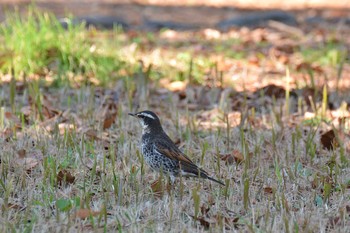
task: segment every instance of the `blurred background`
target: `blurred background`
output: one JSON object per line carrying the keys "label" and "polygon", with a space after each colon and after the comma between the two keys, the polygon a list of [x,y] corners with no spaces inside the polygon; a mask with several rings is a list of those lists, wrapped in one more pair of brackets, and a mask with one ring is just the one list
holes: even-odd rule
{"label": "blurred background", "polygon": [[[67,16],[73,16],[77,18],[77,21],[84,20],[89,24],[94,24],[108,28],[115,24],[119,24],[126,28],[133,28],[145,30],[155,30],[163,27],[177,29],[192,29],[210,27],[214,27],[225,30],[232,26],[255,26],[260,22],[254,22],[262,19],[277,19],[289,23],[295,23],[294,16],[298,20],[308,20],[313,23],[321,22],[323,20],[337,20],[345,18],[349,21],[350,14],[349,11],[350,4],[349,0],[339,1],[315,0],[295,0],[291,1],[269,0],[262,1],[254,0],[170,0],[163,1],[159,0],[102,0],[98,1],[88,0],[75,0],[71,1],[57,0],[40,0],[36,1],[18,0],[0,0],[0,19],[2,22],[5,18],[5,11],[11,9],[18,9],[21,13],[26,7],[34,2],[39,9],[52,12],[59,18],[63,18]],[[247,14],[255,13],[258,10],[263,10],[268,13],[262,15],[255,15],[255,18],[249,15],[250,19],[244,19]],[[279,10],[288,11],[293,14],[292,18],[281,13],[271,12],[273,10]]]}

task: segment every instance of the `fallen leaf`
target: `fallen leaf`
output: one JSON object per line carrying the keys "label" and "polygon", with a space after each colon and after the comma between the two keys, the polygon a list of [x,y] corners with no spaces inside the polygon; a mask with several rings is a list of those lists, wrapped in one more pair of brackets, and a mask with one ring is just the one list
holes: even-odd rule
{"label": "fallen leaf", "polygon": [[233,164],[235,160],[234,161],[234,156],[233,158],[232,154],[225,154],[227,155],[222,155],[221,158],[221,160],[225,161],[225,164]]}
{"label": "fallen leaf", "polygon": [[244,160],[243,154],[239,151],[238,150],[234,150],[232,153],[236,162],[239,163],[243,162]]}
{"label": "fallen leaf", "polygon": [[28,172],[32,170],[34,168],[39,164],[39,160],[37,158],[31,157],[23,157],[25,158],[20,158],[16,160],[16,164],[21,167]]}
{"label": "fallen leaf", "polygon": [[[238,224],[238,222],[240,218],[238,217],[224,217],[225,224],[230,225],[228,226],[232,226],[236,229],[238,229],[238,227],[242,224]],[[220,218],[222,218],[222,216],[218,215],[217,214],[216,218],[219,223]]]}
{"label": "fallen leaf", "polygon": [[93,211],[89,209],[80,209],[76,211],[72,216],[73,219],[85,219],[91,216],[96,216],[100,214],[100,211]]}
{"label": "fallen leaf", "polygon": [[157,180],[151,184],[151,188],[155,196],[160,197],[163,195],[163,191],[162,187],[161,182],[160,180]]}
{"label": "fallen leaf", "polygon": [[278,45],[274,48],[277,50],[285,53],[290,54],[294,53],[296,45],[297,44],[280,44],[282,45]]}
{"label": "fallen leaf", "polygon": [[137,170],[137,168],[134,164],[131,169],[131,173],[134,174],[136,174]]}
{"label": "fallen leaf", "polygon": [[27,207],[25,207],[19,204],[12,203],[8,203],[7,207],[11,209],[19,210],[23,210]]}
{"label": "fallen leaf", "polygon": [[331,228],[331,229],[335,227],[336,225],[340,225],[341,223],[341,218],[338,216],[332,217],[334,216],[330,217],[327,225],[327,228]]}
{"label": "fallen leaf", "polygon": [[192,215],[190,215],[193,219],[199,222],[201,226],[202,226],[206,229],[208,229],[210,227],[210,223],[202,217],[196,217]]}
{"label": "fallen leaf", "polygon": [[350,218],[350,205],[347,205],[345,209],[346,209],[346,212]]}
{"label": "fallen leaf", "polygon": [[244,158],[241,152],[237,150],[233,150],[231,154],[228,154],[221,156],[221,160],[225,161],[226,164],[233,164],[234,162],[239,163],[243,162],[244,160]]}
{"label": "fallen leaf", "polygon": [[5,117],[6,119],[14,124],[16,128],[20,128],[22,127],[21,122],[18,117],[10,112],[5,112]]}
{"label": "fallen leaf", "polygon": [[68,184],[70,184],[74,183],[75,179],[75,175],[74,177],[68,170],[60,170],[57,175],[57,183],[60,185],[64,184],[62,183],[64,182]]}
{"label": "fallen leaf", "polygon": [[85,131],[85,135],[87,135],[90,139],[97,140],[101,140],[101,139],[98,135],[98,134],[97,130],[93,129],[89,129]]}
{"label": "fallen leaf", "polygon": [[94,163],[96,162],[92,159],[88,158],[86,163],[85,164],[86,167],[90,170],[96,169],[95,170],[95,172],[97,176],[100,176],[101,173],[105,171],[101,168],[101,166]]}
{"label": "fallen leaf", "polygon": [[23,106],[20,110],[20,111],[27,119],[32,113],[32,111],[31,106]]}
{"label": "fallen leaf", "polygon": [[207,215],[210,210],[210,206],[204,205],[204,204],[200,207],[202,215]]}
{"label": "fallen leaf", "polygon": [[[286,92],[284,88],[271,84],[271,85],[266,86],[263,88],[262,89],[265,95],[270,97],[281,98],[285,98],[285,96]],[[258,93],[260,96],[260,90],[259,90],[255,93]]]}
{"label": "fallen leaf", "polygon": [[350,126],[350,116],[344,117],[342,117],[334,116],[332,112],[331,111],[332,118],[336,118],[338,119],[338,123],[340,128],[347,128],[347,126]]}
{"label": "fallen leaf", "polygon": [[134,30],[128,30],[126,33],[126,35],[129,36],[127,37],[131,39],[138,38],[139,38],[140,34],[138,31]]}
{"label": "fallen leaf", "polygon": [[258,67],[260,66],[260,60],[256,55],[252,55],[253,56],[249,57],[248,61],[250,66],[251,65],[255,65],[253,66]]}
{"label": "fallen leaf", "polygon": [[115,113],[107,113],[104,119],[103,124],[103,129],[107,129],[110,128],[115,121],[117,114],[117,112],[113,112]]}
{"label": "fallen leaf", "polygon": [[21,157],[21,159],[25,157],[26,153],[26,150],[25,149],[21,149],[17,151],[17,153],[19,157],[20,159]]}
{"label": "fallen leaf", "polygon": [[182,91],[178,92],[178,95],[180,100],[184,100],[187,96],[187,95],[186,91]]}
{"label": "fallen leaf", "polygon": [[[310,87],[306,87],[301,90],[302,91],[302,95],[304,100],[308,106],[311,106],[311,100],[315,103],[322,100],[322,90],[319,90],[315,88]],[[327,99],[329,99],[328,97]]]}
{"label": "fallen leaf", "polygon": [[13,124],[17,129],[21,129],[22,128],[22,124],[18,117],[10,112],[5,112],[5,116],[6,120]]}
{"label": "fallen leaf", "polygon": [[165,87],[168,89],[173,92],[184,91],[186,89],[187,83],[183,81],[175,81],[170,83]]}
{"label": "fallen leaf", "polygon": [[264,187],[263,191],[264,189],[264,193],[269,194],[273,194],[274,192],[273,188],[271,187]]}
{"label": "fallen leaf", "polygon": [[42,107],[42,112],[44,116],[48,119],[55,117],[55,116],[60,114],[60,112],[59,111],[48,107],[44,105]]}
{"label": "fallen leaf", "polygon": [[299,72],[304,71],[309,72],[311,70],[318,73],[324,73],[324,71],[321,66],[311,64],[306,62],[302,62],[302,63],[297,64],[296,69]]}
{"label": "fallen leaf", "polygon": [[27,86],[28,85],[24,82],[22,82],[18,80],[16,80],[16,89],[17,93],[22,94],[25,89]]}
{"label": "fallen leaf", "polygon": [[[60,111],[53,108],[52,106],[52,102],[54,101],[51,97],[47,95],[43,95],[42,102],[40,102],[41,104],[41,111],[42,115],[46,117],[48,119],[52,118],[55,116],[60,114]],[[30,95],[28,101],[30,105],[30,106],[34,106],[34,109],[37,113],[38,111],[38,107],[36,102]]]}
{"label": "fallen leaf", "polygon": [[228,222],[236,224],[238,222],[239,218],[240,217],[235,217],[231,218],[225,218],[225,221]]}
{"label": "fallen leaf", "polygon": [[171,188],[171,187],[168,183],[165,188],[159,178],[158,180],[157,180],[151,184],[151,188],[155,197],[161,198],[164,194],[164,192],[166,189],[169,193]]}
{"label": "fallen leaf", "polygon": [[13,135],[13,130],[9,129],[11,128],[7,128],[0,133],[0,137],[4,139],[6,141],[8,141]]}
{"label": "fallen leaf", "polygon": [[323,147],[329,150],[333,150],[337,145],[338,144],[336,139],[336,135],[333,129],[331,130],[330,130],[321,135],[321,143]]}

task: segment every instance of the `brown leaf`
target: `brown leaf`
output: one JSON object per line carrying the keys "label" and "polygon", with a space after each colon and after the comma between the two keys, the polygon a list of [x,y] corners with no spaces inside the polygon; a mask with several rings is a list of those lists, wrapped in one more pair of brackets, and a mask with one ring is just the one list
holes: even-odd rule
{"label": "brown leaf", "polygon": [[[284,88],[271,84],[272,85],[265,86],[263,89],[264,92],[266,96],[278,98],[284,98],[286,92]],[[260,91],[257,92],[260,94]]]}
{"label": "brown leaf", "polygon": [[273,188],[271,187],[264,187],[264,193],[267,194],[273,194],[274,192]]}
{"label": "brown leaf", "polygon": [[95,172],[97,176],[100,176],[101,173],[105,171],[100,167],[102,166],[95,164],[95,161],[89,158],[88,158],[85,164],[86,167],[90,170],[96,169],[95,170]]}
{"label": "brown leaf", "polygon": [[225,164],[233,164],[234,162],[235,161],[233,156],[231,155],[233,154],[225,154],[227,155],[222,155],[221,160],[225,161]]}
{"label": "brown leaf", "polygon": [[301,62],[303,63],[300,63],[296,66],[296,70],[299,72],[303,71],[307,71],[307,72],[311,70],[315,72],[321,74],[319,73],[324,73],[324,71],[322,67],[320,66],[311,64],[306,62]]}
{"label": "brown leaf", "polygon": [[98,136],[98,132],[94,129],[89,129],[85,131],[85,133],[90,139],[95,140],[100,140],[102,139]]}
{"label": "brown leaf", "polygon": [[[322,100],[322,90],[319,90],[315,88],[310,87],[306,87],[302,89],[302,95],[304,99],[304,100],[309,107],[311,104],[311,100],[312,98],[313,102],[317,102]],[[329,99],[328,97],[327,99]]]}
{"label": "brown leaf", "polygon": [[103,124],[103,129],[107,129],[110,128],[115,121],[117,114],[117,112],[113,112],[115,113],[107,113],[104,119]]}
{"label": "brown leaf", "polygon": [[60,185],[64,184],[62,183],[64,182],[68,184],[70,184],[74,183],[75,179],[75,175],[74,177],[68,170],[60,170],[58,174],[57,175],[57,183]]}
{"label": "brown leaf", "polygon": [[261,66],[260,65],[260,59],[255,55],[250,57],[249,56],[248,63],[249,61],[249,65],[253,65],[257,67]]}
{"label": "brown leaf", "polygon": [[39,164],[39,159],[32,157],[25,157],[23,158],[17,159],[16,162],[17,165],[24,168],[24,170],[26,170],[28,172],[32,170],[34,168]]}
{"label": "brown leaf", "polygon": [[13,123],[14,123],[14,124],[16,128],[20,128],[22,127],[21,122],[18,117],[10,112],[5,112],[5,118],[9,121]]}
{"label": "brown leaf", "polygon": [[[43,95],[43,99],[41,103],[42,114],[48,119],[55,117],[55,116],[60,114],[60,111],[53,108],[52,106],[52,102],[54,101],[51,97],[47,95]],[[36,102],[30,95],[29,98],[28,102],[29,102],[31,106],[34,106],[34,110],[37,111],[38,111],[37,107],[38,107]]]}
{"label": "brown leaf", "polygon": [[130,40],[134,38],[139,38],[140,34],[138,31],[134,30],[128,30],[126,33],[128,37]]}
{"label": "brown leaf", "polygon": [[19,204],[12,203],[8,203],[8,206],[7,207],[12,209],[19,210],[24,210],[25,208],[25,207]]}
{"label": "brown leaf", "polygon": [[323,147],[329,150],[333,150],[337,145],[338,144],[336,139],[336,135],[333,129],[331,130],[330,130],[321,135],[321,143]]}
{"label": "brown leaf", "polygon": [[[238,229],[236,228],[238,228],[240,224],[238,224],[238,222],[240,218],[238,217],[225,217],[224,220],[225,220],[225,224],[229,224],[227,225],[232,226],[233,224],[234,228]],[[217,220],[219,217],[220,216],[216,216]]]}
{"label": "brown leaf", "polygon": [[192,215],[190,215],[193,219],[199,222],[201,226],[202,226],[206,229],[208,229],[210,227],[210,223],[202,217],[196,217]]}
{"label": "brown leaf", "polygon": [[225,218],[226,223],[227,222],[230,222],[236,224],[238,222],[239,218],[240,217],[234,217],[232,218]]}
{"label": "brown leaf", "polygon": [[0,137],[4,139],[6,141],[8,141],[13,135],[13,130],[9,129],[11,128],[6,128],[5,130],[0,133]]}
{"label": "brown leaf", "polygon": [[44,105],[42,105],[42,112],[44,116],[48,119],[52,118],[60,112],[55,111]]}
{"label": "brown leaf", "polygon": [[180,100],[184,100],[187,96],[187,95],[186,91],[182,91],[178,92],[178,95]]}
{"label": "brown leaf", "polygon": [[23,159],[24,158],[26,154],[26,150],[25,149],[21,149],[17,151],[17,153],[19,157],[19,158]]}
{"label": "brown leaf", "polygon": [[163,195],[163,191],[161,182],[159,179],[155,181],[151,184],[151,188],[153,192],[156,197],[161,197]]}
{"label": "brown leaf", "polygon": [[347,214],[348,214],[350,218],[350,205],[347,205],[345,209]]}
{"label": "brown leaf", "polygon": [[340,225],[341,223],[341,218],[338,216],[332,217],[334,216],[330,217],[327,225],[328,228],[333,228],[337,225]]}
{"label": "brown leaf", "polygon": [[277,45],[275,48],[276,50],[289,54],[295,53],[294,52],[296,45],[294,44],[280,44],[282,45]]}
{"label": "brown leaf", "polygon": [[234,158],[237,163],[240,163],[244,161],[244,158],[241,152],[237,150],[234,150],[232,153]]}
{"label": "brown leaf", "polygon": [[207,215],[207,214],[210,210],[210,206],[204,205],[204,204],[200,207],[202,215]]}
{"label": "brown leaf", "polygon": [[164,191],[166,191],[170,192],[171,186],[169,184],[164,187],[160,179],[157,180],[151,184],[151,188],[155,197],[161,198],[164,194]]}
{"label": "brown leaf", "polygon": [[100,211],[93,211],[89,209],[80,209],[76,211],[72,216],[73,219],[85,219],[91,216],[96,216],[100,214]]}
{"label": "brown leaf", "polygon": [[131,169],[131,173],[134,174],[136,174],[137,168],[134,164]]}
{"label": "brown leaf", "polygon": [[221,156],[221,160],[225,161],[226,164],[233,164],[234,162],[238,163],[242,163],[240,162],[244,161],[244,158],[241,152],[237,150],[233,150],[231,154],[228,154]]}
{"label": "brown leaf", "polygon": [[28,118],[31,114],[32,112],[31,106],[23,106],[20,111],[21,111],[21,112],[24,116]]}

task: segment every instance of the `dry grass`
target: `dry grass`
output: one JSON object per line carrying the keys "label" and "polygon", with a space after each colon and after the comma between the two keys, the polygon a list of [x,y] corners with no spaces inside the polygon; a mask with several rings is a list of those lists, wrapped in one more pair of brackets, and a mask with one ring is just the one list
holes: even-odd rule
{"label": "dry grass", "polygon": [[[103,131],[101,126],[99,109],[102,105],[94,87],[87,87],[79,90],[61,89],[50,93],[56,101],[54,106],[59,109],[69,109],[54,118],[41,122],[33,122],[15,133],[13,137],[1,140],[1,232],[14,230],[34,232],[61,231],[114,231],[118,230],[135,232],[146,231],[168,231],[172,232],[216,230],[259,231],[308,231],[349,230],[349,165],[341,161],[341,150],[328,151],[321,148],[318,131],[314,134],[314,128],[290,127],[281,127],[274,118],[267,115],[261,127],[255,127],[248,121],[240,127],[222,127],[212,127],[208,130],[197,126],[199,117],[214,111],[187,111],[171,107],[179,104],[172,92],[163,93],[161,97],[170,101],[157,107],[155,102],[149,102],[149,108],[158,112],[166,130],[189,156],[214,176],[224,180],[228,186],[224,188],[205,180],[181,179],[169,191],[152,189],[152,184],[159,176],[144,165],[138,146],[141,131],[138,123],[127,116],[128,109],[127,94],[121,84],[113,90],[120,96],[117,104],[118,114],[115,125]],[[239,164],[231,160],[220,160],[220,156],[230,154],[234,150],[240,151],[245,159]],[[216,111],[211,122],[221,122],[220,117],[224,118],[224,112]],[[16,130],[13,121],[4,119],[5,128]],[[15,101],[20,105],[25,105],[26,92]],[[2,88],[1,95],[6,95],[10,89]],[[71,96],[70,109],[67,105],[67,96]],[[96,211],[80,213],[79,209]],[[58,176],[60,170],[67,179]],[[75,127],[67,130],[68,123]]]}

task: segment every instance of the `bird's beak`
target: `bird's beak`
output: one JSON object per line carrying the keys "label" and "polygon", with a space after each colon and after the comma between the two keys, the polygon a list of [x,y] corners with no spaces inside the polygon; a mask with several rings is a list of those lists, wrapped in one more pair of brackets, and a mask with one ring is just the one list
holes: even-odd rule
{"label": "bird's beak", "polygon": [[137,115],[133,113],[128,113],[128,115],[132,116],[137,118]]}

